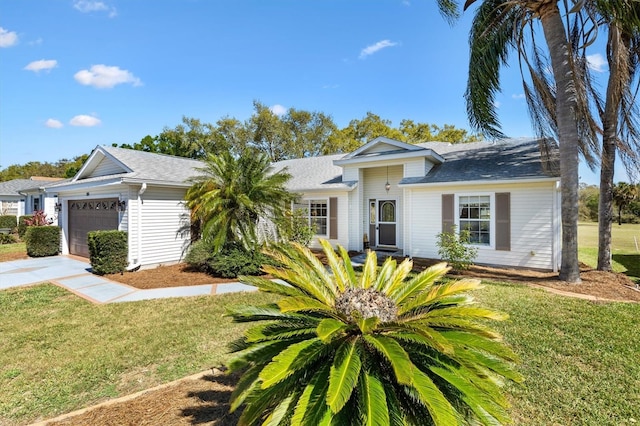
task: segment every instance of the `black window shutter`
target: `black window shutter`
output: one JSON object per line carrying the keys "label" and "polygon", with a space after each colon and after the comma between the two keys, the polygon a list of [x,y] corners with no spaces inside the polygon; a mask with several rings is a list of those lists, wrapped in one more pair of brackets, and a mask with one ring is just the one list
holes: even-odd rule
{"label": "black window shutter", "polygon": [[495,207],[496,217],[496,241],[495,246],[496,250],[510,251],[511,234],[510,213],[510,193],[496,193],[495,196],[496,209]]}
{"label": "black window shutter", "polygon": [[331,197],[329,200],[329,239],[338,239],[338,197]]}

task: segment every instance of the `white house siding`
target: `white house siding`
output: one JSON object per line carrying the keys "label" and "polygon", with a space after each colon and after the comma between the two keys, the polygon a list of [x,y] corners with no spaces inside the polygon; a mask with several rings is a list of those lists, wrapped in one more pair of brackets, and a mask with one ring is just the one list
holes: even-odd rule
{"label": "white house siding", "polygon": [[[173,188],[165,188],[149,186],[142,196],[141,210],[142,218],[140,230],[134,224],[137,211],[132,212],[132,230],[130,234],[137,243],[137,236],[141,235],[141,255],[137,262],[145,266],[178,262],[185,256],[190,240],[189,228],[190,220],[189,211],[184,204],[185,189]],[[131,204],[138,205],[133,200]]]}
{"label": "white house siding", "polygon": [[[93,187],[88,191],[85,189],[62,191],[58,191],[58,200],[62,205],[62,211],[58,213],[58,224],[62,229],[61,248],[62,254],[69,254],[69,241],[68,200],[86,200],[108,198],[117,198],[123,201],[127,199],[129,190],[127,185],[120,184],[101,187]],[[118,230],[127,231],[126,222],[127,211],[119,213],[119,221]],[[127,209],[130,207],[127,201]],[[125,225],[123,228],[123,218]]]}
{"label": "white house siding", "polygon": [[[338,244],[348,249],[349,249],[350,227],[350,216],[349,212],[350,206],[349,192],[327,192],[317,193],[315,192],[305,193],[301,195],[301,200],[326,200],[328,204],[330,198],[337,198],[338,204],[338,214],[337,218],[338,224],[338,238],[329,240],[329,241],[335,248]],[[318,238],[328,239],[328,235],[326,236],[315,236],[308,246],[314,249],[320,249],[321,247],[318,241]]]}
{"label": "white house siding", "polygon": [[124,171],[121,166],[120,166],[112,160],[105,157],[100,162],[91,173],[86,177],[95,177],[113,175],[123,173]]}
{"label": "white house siding", "polygon": [[[369,225],[368,208],[369,200],[374,199],[379,200],[384,199],[389,200],[396,199],[397,235],[397,246],[401,248],[404,245],[403,218],[404,205],[403,200],[403,190],[397,186],[404,173],[402,165],[391,165],[381,167],[369,168],[363,169],[363,179],[361,183],[363,194],[361,219],[363,226],[363,232],[369,233]],[[391,186],[388,192],[384,188],[388,180]]]}
{"label": "white house siding", "polygon": [[426,172],[426,168],[425,163],[432,164],[423,157],[418,158],[407,160],[404,164],[404,172],[403,177],[418,177],[425,176]]}
{"label": "white house siding", "polygon": [[509,184],[476,187],[447,186],[443,187],[407,189],[410,208],[406,216],[410,224],[406,224],[410,231],[405,234],[410,239],[407,243],[405,253],[413,257],[439,258],[436,242],[436,235],[441,232],[441,194],[481,194],[501,192],[509,192],[511,196],[511,249],[507,251],[500,251],[485,247],[479,246],[477,263],[488,264],[498,264],[510,266],[546,269],[550,270],[554,268],[554,243],[559,236],[554,231],[558,219],[554,211],[555,183],[539,183]]}

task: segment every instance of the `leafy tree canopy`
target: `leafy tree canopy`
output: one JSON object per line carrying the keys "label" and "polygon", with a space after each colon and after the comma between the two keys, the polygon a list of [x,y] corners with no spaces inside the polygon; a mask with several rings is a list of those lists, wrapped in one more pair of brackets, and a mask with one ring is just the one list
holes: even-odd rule
{"label": "leafy tree canopy", "polygon": [[61,159],[54,163],[33,161],[22,165],[15,164],[11,165],[0,171],[0,180],[1,182],[17,179],[28,179],[34,176],[68,178],[74,176],[80,168],[89,155],[85,155],[75,156],[72,160],[66,159]]}

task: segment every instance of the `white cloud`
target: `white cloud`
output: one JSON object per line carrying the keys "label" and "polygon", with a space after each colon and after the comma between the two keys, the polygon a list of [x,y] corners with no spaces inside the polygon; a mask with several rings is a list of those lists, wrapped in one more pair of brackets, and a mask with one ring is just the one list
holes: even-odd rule
{"label": "white cloud", "polygon": [[383,49],[388,47],[392,47],[398,45],[398,43],[387,40],[382,40],[372,45],[368,46],[361,51],[359,57],[361,59],[363,59],[370,55],[371,55]]}
{"label": "white cloud", "polygon": [[285,114],[286,114],[287,110],[284,106],[277,104],[270,107],[271,112],[277,116],[281,116]]}
{"label": "white cloud", "polygon": [[57,60],[46,60],[42,59],[40,60],[31,62],[23,68],[26,70],[37,72],[45,70],[45,71],[49,71],[57,66]]}
{"label": "white cloud", "polygon": [[82,0],[75,0],[73,7],[83,13],[100,12],[108,12],[108,17],[115,17],[117,14],[115,7],[109,6],[102,1]]}
{"label": "white cloud", "polygon": [[101,120],[96,117],[87,115],[77,115],[70,120],[69,124],[73,126],[86,127],[92,127],[101,124]]}
{"label": "white cloud", "polygon": [[27,43],[31,46],[35,46],[40,45],[43,43],[43,39],[42,38],[38,38],[38,39],[29,42]]}
{"label": "white cloud", "polygon": [[119,84],[131,83],[134,86],[139,86],[143,84],[140,79],[136,77],[130,72],[126,70],[123,70],[116,66],[108,66],[102,64],[98,65],[94,65],[88,70],[81,70],[74,75],[75,80],[82,85],[90,85],[99,88],[111,88]]}
{"label": "white cloud", "polygon": [[63,126],[63,124],[60,120],[50,118],[46,120],[45,125],[46,127],[51,128],[62,128]]}
{"label": "white cloud", "polygon": [[524,93],[521,93],[517,94],[512,94],[511,98],[512,97],[514,99],[525,99],[525,97]]}
{"label": "white cloud", "polygon": [[10,31],[7,30],[1,27],[0,28],[0,47],[4,48],[5,47],[10,47],[18,43],[18,36],[16,32]]}
{"label": "white cloud", "polygon": [[587,59],[588,67],[592,70],[600,73],[605,72],[607,65],[607,61],[601,54],[597,53],[592,55],[587,55]]}

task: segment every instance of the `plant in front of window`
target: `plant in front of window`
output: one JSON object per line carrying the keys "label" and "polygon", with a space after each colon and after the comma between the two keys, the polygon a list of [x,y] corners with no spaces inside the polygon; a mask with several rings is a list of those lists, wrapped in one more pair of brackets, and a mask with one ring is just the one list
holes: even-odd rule
{"label": "plant in front of window", "polygon": [[478,253],[478,249],[470,244],[470,234],[469,230],[464,229],[457,233],[455,226],[452,226],[451,231],[447,232],[442,232],[436,235],[437,239],[438,253],[443,261],[444,260],[452,266],[454,270],[458,271],[468,269],[473,263]]}
{"label": "plant in front of window", "polygon": [[309,225],[309,214],[307,209],[295,208],[287,212],[286,216],[280,225],[280,235],[283,240],[297,243],[306,246],[310,243],[315,234],[314,228]]}
{"label": "plant in front of window", "polygon": [[327,241],[321,240],[328,263],[327,269],[309,249],[295,243],[271,247],[268,252],[280,266],[266,266],[265,271],[287,284],[257,277],[243,277],[241,281],[282,297],[278,303],[261,306],[236,307],[228,314],[237,322],[259,322],[231,346],[235,356],[228,362],[229,372],[244,372],[231,398],[231,412],[245,405],[238,424],[347,425],[415,425],[498,424],[508,422],[507,401],[500,388],[507,381],[521,382],[521,376],[514,368],[515,354],[501,342],[501,337],[487,326],[486,320],[504,320],[506,315],[474,305],[469,291],[479,288],[480,281],[469,279],[444,283],[437,282],[449,269],[443,262],[411,277],[412,261],[408,259],[399,264],[390,256],[379,269],[375,253],[370,252],[360,274],[356,275],[346,249],[339,247],[339,256]]}

